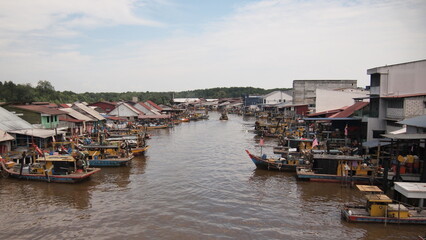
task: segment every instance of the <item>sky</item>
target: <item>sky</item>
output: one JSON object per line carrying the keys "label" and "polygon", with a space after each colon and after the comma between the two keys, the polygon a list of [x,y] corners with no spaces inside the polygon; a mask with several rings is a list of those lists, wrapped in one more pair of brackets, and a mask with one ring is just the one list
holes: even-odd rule
{"label": "sky", "polygon": [[426,0],[188,0],[26,0],[12,1],[2,0],[0,4],[0,81],[12,81],[17,84],[30,84],[35,87],[40,80],[48,80],[57,91],[90,92],[121,92],[134,91],[141,92],[180,91],[221,87],[291,88],[293,80],[312,79],[356,79],[360,88],[370,84],[366,71],[370,68],[426,59]]}

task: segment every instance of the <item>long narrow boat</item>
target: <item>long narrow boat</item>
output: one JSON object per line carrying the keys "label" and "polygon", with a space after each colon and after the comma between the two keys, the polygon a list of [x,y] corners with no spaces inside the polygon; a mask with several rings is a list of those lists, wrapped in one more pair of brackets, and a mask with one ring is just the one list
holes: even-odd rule
{"label": "long narrow boat", "polygon": [[164,129],[169,127],[169,125],[167,124],[163,124],[159,125],[155,125],[147,126],[146,127],[147,130],[158,129]]}
{"label": "long narrow boat", "polygon": [[256,156],[252,154],[247,150],[246,151],[250,158],[256,166],[257,168],[269,170],[286,171],[294,172],[296,171],[296,167],[301,165],[302,163],[303,165],[303,160],[295,159],[289,160],[291,159],[282,158],[278,159],[268,158],[264,154],[262,157]]}
{"label": "long narrow boat", "polygon": [[88,157],[88,159],[90,166],[99,167],[114,167],[125,166],[129,164],[134,157],[129,148],[125,147],[126,148],[121,148],[115,145],[84,145],[80,147],[86,150],[82,152]]}
{"label": "long narrow boat", "polygon": [[[401,203],[396,203],[387,196],[378,191],[371,191],[370,193],[365,195],[367,201],[365,205],[357,206],[346,205],[342,208],[341,213],[342,218],[349,222],[362,223],[375,223],[408,224],[426,224],[426,211],[416,208],[407,206]],[[363,190],[363,186],[356,185],[362,191],[370,191],[368,190]]]}
{"label": "long narrow boat", "polygon": [[77,183],[89,179],[90,176],[100,171],[100,168],[92,168],[79,166],[78,162],[71,155],[50,155],[36,159],[35,163],[22,166],[13,162],[5,162],[4,160],[0,161],[2,171],[2,175],[7,175],[14,178],[27,180],[51,182],[66,183]]}
{"label": "long narrow boat", "polygon": [[333,155],[329,154],[313,154],[313,163],[308,166],[297,167],[297,179],[321,182],[333,182],[370,183],[375,180],[375,168],[365,163],[363,158],[359,156]]}
{"label": "long narrow boat", "polygon": [[147,151],[150,146],[148,145],[141,147],[135,147],[133,148],[132,146],[131,151],[134,156],[142,155]]}

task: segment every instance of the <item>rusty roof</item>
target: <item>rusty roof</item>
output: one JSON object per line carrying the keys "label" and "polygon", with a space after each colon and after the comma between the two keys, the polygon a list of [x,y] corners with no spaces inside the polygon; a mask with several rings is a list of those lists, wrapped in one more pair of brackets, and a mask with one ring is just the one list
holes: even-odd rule
{"label": "rusty roof", "polygon": [[355,113],[357,111],[365,107],[370,103],[368,102],[356,102],[356,103],[348,107],[342,111],[335,114],[329,117],[332,118],[344,118],[349,117]]}
{"label": "rusty roof", "polygon": [[66,112],[53,108],[45,106],[46,105],[11,105],[11,107],[30,111],[44,114],[55,115],[59,115],[66,114]]}

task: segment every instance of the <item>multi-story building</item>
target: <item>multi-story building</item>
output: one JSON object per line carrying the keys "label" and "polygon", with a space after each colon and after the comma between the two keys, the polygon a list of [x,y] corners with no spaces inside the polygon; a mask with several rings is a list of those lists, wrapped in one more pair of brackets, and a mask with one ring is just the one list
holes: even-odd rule
{"label": "multi-story building", "polygon": [[342,89],[357,88],[357,80],[293,80],[293,104],[308,104],[311,110],[315,110],[316,94],[316,90],[319,89],[329,89],[327,90]]}
{"label": "multi-story building", "polygon": [[370,75],[370,116],[368,120],[367,140],[371,140],[375,138],[380,138],[380,135],[397,130],[402,127],[397,122],[405,119],[426,114],[426,60],[417,61],[371,68],[367,70],[367,74]]}

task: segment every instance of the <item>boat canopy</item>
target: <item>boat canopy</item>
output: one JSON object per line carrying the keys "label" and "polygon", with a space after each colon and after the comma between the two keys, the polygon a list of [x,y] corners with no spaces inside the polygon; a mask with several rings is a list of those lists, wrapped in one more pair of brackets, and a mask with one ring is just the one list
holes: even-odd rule
{"label": "boat canopy", "polygon": [[370,195],[366,195],[367,200],[370,202],[377,202],[388,203],[392,203],[392,199],[390,199],[387,195],[381,194],[368,194]]}
{"label": "boat canopy", "polygon": [[116,149],[119,147],[115,145],[84,145],[80,147],[83,147],[81,148],[92,149]]}
{"label": "boat canopy", "polygon": [[75,162],[76,160],[72,156],[68,155],[48,155],[44,157],[40,157],[36,159],[36,161],[41,162]]}
{"label": "boat canopy", "polygon": [[368,192],[375,193],[373,192],[379,193],[383,192],[382,191],[379,187],[370,185],[356,185],[356,186],[360,191],[364,192]]}

